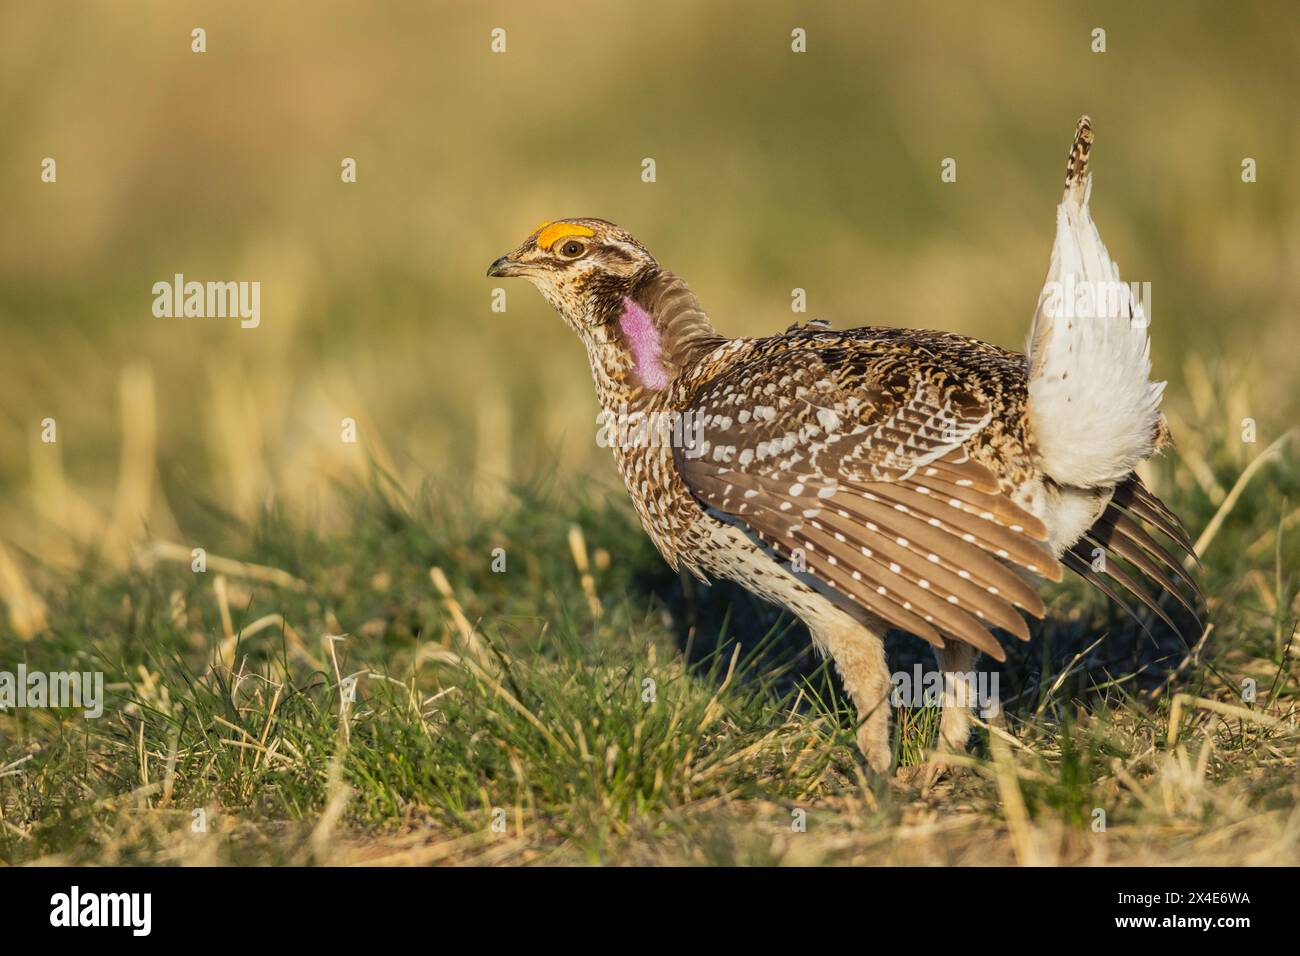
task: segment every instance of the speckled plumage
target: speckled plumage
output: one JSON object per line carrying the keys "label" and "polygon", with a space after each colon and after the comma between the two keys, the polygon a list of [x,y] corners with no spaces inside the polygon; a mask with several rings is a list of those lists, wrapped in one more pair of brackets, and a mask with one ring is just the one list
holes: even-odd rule
{"label": "speckled plumage", "polygon": [[[623,230],[600,219],[574,219],[569,237],[557,239],[557,224],[544,224],[548,248],[538,247],[538,232],[493,265],[490,274],[528,276],[586,345],[600,405],[609,415],[687,424],[677,442],[636,441],[614,445],[614,456],[641,522],[666,560],[707,580],[729,577],[805,619],[819,648],[833,657],[863,718],[858,740],[874,769],[888,767],[888,674],[879,640],[886,626],[899,626],[935,644],[949,679],[970,666],[974,648],[1004,657],[991,627],[1029,638],[1020,610],[1041,617],[1045,607],[1032,586],[1033,575],[1059,580],[1062,562],[1117,598],[1125,590],[1163,617],[1166,613],[1131,574],[1092,570],[1092,549],[1100,547],[1193,608],[1196,583],[1141,526],[1144,521],[1190,551],[1180,525],[1126,468],[1119,480],[1075,484],[1044,467],[1069,456],[1044,460],[1039,448],[1042,428],[1069,422],[1069,406],[1033,405],[1030,369],[1050,379],[1067,404],[1079,393],[1058,387],[1070,370],[1053,352],[1024,355],[951,333],[887,328],[834,331],[809,325],[764,338],[726,338],[716,333],[692,292]],[[1091,128],[1084,120],[1072,151],[1066,192],[1083,202]],[[1138,459],[1168,441],[1164,421],[1142,407],[1143,446],[1123,454]],[[940,733],[944,746],[960,747],[969,728],[964,707],[947,706]],[[1050,317],[1035,319],[1035,336],[1071,355],[1073,327],[1052,326]]]}

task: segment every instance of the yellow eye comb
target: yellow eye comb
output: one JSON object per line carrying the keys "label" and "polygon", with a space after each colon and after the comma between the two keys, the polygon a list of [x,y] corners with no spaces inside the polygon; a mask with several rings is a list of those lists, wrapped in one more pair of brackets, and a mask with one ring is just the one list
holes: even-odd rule
{"label": "yellow eye comb", "polygon": [[549,250],[555,242],[562,238],[570,236],[591,237],[595,233],[587,227],[572,223],[555,223],[545,222],[538,229],[536,243],[539,249]]}

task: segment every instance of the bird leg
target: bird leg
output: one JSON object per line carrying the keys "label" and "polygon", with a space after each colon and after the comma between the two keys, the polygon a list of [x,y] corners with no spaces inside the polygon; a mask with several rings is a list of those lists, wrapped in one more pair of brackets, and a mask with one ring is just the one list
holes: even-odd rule
{"label": "bird leg", "polygon": [[939,732],[937,740],[926,763],[900,768],[898,776],[903,782],[927,790],[951,767],[933,758],[935,754],[948,753],[960,754],[965,752],[971,728],[970,711],[976,703],[976,676],[973,669],[978,650],[970,645],[948,636],[944,647],[934,649],[943,683]]}
{"label": "bird leg", "polygon": [[879,774],[887,774],[891,766],[893,754],[890,736],[890,698],[891,683],[882,640],[879,634],[856,622],[850,622],[815,630],[814,635],[832,658],[857,711],[858,727],[856,736],[859,747],[870,768]]}
{"label": "bird leg", "polygon": [[943,694],[939,733],[935,750],[960,754],[965,752],[971,729],[970,711],[975,704],[976,684],[974,665],[978,650],[970,645],[958,640],[948,639],[944,647],[935,649],[938,664],[943,676]]}

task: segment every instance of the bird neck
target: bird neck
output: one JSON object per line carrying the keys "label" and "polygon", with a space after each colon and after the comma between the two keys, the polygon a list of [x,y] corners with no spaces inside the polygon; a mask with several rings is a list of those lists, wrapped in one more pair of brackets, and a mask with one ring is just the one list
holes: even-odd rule
{"label": "bird neck", "polygon": [[673,385],[705,354],[722,341],[685,281],[673,274],[656,267],[639,275],[627,288],[613,291],[598,307],[586,341],[601,405],[607,410],[671,406],[675,401]]}

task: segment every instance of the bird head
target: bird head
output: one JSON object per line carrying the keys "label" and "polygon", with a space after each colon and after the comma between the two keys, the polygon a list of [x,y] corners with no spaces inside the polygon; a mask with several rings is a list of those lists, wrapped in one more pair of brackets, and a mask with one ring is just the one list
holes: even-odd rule
{"label": "bird head", "polygon": [[581,334],[604,324],[621,310],[624,301],[640,283],[659,268],[655,259],[634,237],[609,221],[591,218],[573,218],[541,223],[514,251],[495,260],[486,272],[489,277],[523,276],[532,282],[569,325]]}

